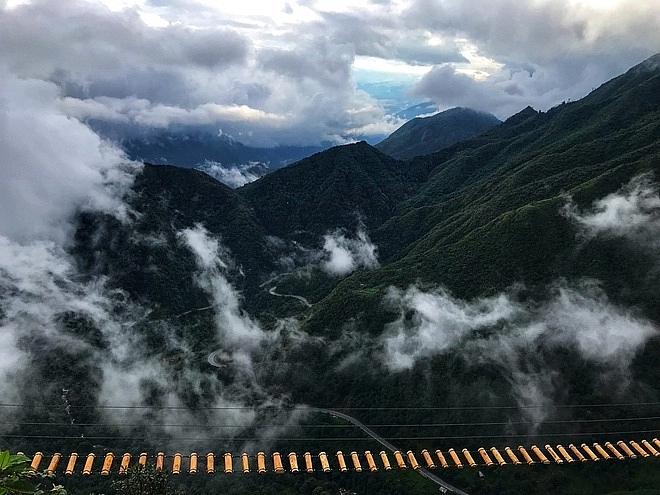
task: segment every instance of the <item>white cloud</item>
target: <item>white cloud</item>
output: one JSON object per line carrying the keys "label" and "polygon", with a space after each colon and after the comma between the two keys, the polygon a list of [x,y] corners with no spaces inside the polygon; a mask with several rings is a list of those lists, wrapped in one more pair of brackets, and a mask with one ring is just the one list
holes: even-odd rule
{"label": "white cloud", "polygon": [[642,175],[634,178],[618,191],[594,202],[590,211],[580,212],[574,203],[569,202],[564,210],[566,215],[582,227],[584,235],[591,237],[599,235],[625,237],[649,247],[660,247],[660,195],[657,184],[652,181],[650,175]]}
{"label": "white cloud", "polygon": [[[501,321],[512,320],[524,312],[524,308],[512,301],[508,296],[503,294],[496,297],[469,302],[453,299],[444,289],[433,293],[423,292],[414,286],[404,292],[391,288],[385,300],[386,304],[399,309],[401,316],[396,322],[388,326],[384,342],[387,366],[393,370],[411,368],[418,359],[454,349],[470,338],[475,330],[491,326]],[[405,323],[405,313],[411,309],[414,311],[410,330]]]}
{"label": "white cloud", "polygon": [[340,232],[325,235],[323,248],[325,260],[321,261],[321,268],[332,276],[344,276],[354,271],[359,268],[372,269],[377,268],[379,265],[376,252],[377,248],[370,240],[367,234],[363,231],[358,231],[356,239],[348,238]]}
{"label": "white cloud", "polygon": [[597,362],[628,367],[637,351],[643,348],[648,339],[658,334],[658,328],[651,322],[637,316],[630,310],[612,305],[603,294],[599,294],[598,287],[587,287],[577,290],[560,286],[557,294],[542,312],[542,319],[546,326],[545,330],[550,341],[559,345],[564,344],[575,345],[585,358]]}
{"label": "white cloud", "polygon": [[47,239],[62,242],[68,237],[73,214],[80,208],[98,210],[121,215],[125,213],[121,195],[130,185],[138,165],[129,163],[120,150],[104,142],[86,126],[60,112],[58,108],[58,89],[54,84],[37,80],[23,80],[6,73],[0,77],[0,161],[3,165],[0,186],[0,234],[17,241],[24,242],[36,239]]}
{"label": "white cloud", "polygon": [[[8,324],[0,326],[0,394],[2,394],[3,402],[10,404],[19,404],[20,400],[21,382],[20,378],[23,365],[25,361],[29,356],[20,349],[18,342],[18,330],[11,325]],[[7,425],[0,426],[0,433],[8,429]],[[4,411],[5,416],[12,416],[11,411]]]}
{"label": "white cloud", "polygon": [[76,214],[81,211],[95,211],[113,215],[123,221],[128,221],[128,209],[122,199],[140,168],[137,164],[128,162],[121,151],[102,140],[86,126],[61,112],[59,91],[55,84],[46,81],[19,78],[4,69],[0,78],[0,227],[0,333],[3,342],[0,372],[0,385],[7,397],[21,397],[32,388],[24,386],[31,375],[30,363],[40,346],[47,346],[44,352],[59,348],[74,352],[80,351],[93,352],[85,340],[74,337],[62,329],[62,315],[73,313],[81,315],[99,328],[107,329],[111,293],[105,291],[103,280],[81,281],[76,271],[75,264],[66,251],[75,228]]}
{"label": "white cloud", "polygon": [[537,426],[550,414],[549,409],[538,406],[551,404],[558,391],[555,379],[562,371],[544,362],[542,350],[573,349],[585,360],[610,371],[619,377],[619,389],[623,390],[630,381],[629,369],[634,357],[652,337],[656,337],[660,330],[656,325],[626,309],[612,304],[593,281],[576,286],[559,283],[551,289],[552,297],[546,302],[519,302],[510,294],[501,294],[496,297],[466,301],[454,298],[445,291],[423,292],[414,286],[403,292],[392,288],[385,302],[400,312],[400,318],[387,326],[381,339],[384,365],[392,371],[411,369],[419,360],[433,356],[459,353],[468,364],[496,366],[503,378],[507,380],[523,414]]}
{"label": "white cloud", "polygon": [[[17,75],[56,82],[60,91],[69,98],[63,106],[70,114],[146,126],[194,126],[206,124],[228,128],[245,143],[271,146],[279,144],[317,144],[324,141],[341,142],[348,136],[389,131],[386,104],[357,89],[352,73],[356,60],[377,59],[380,67],[398,67],[416,78],[432,69],[415,90],[420,97],[433,99],[441,108],[469,106],[493,112],[502,119],[529,105],[543,110],[569,98],[575,99],[653,53],[660,41],[656,27],[659,11],[653,2],[620,1],[603,10],[589,3],[559,0],[515,3],[499,0],[484,5],[423,0],[388,2],[360,1],[348,7],[323,2],[247,3],[240,5],[194,0],[120,3],[76,0],[37,0],[0,10],[0,63]],[[445,63],[458,74],[469,74],[476,82],[443,72]]]}
{"label": "white cloud", "polygon": [[226,167],[219,163],[208,161],[203,165],[196,168],[210,175],[231,188],[236,188],[256,180],[261,176],[265,174],[268,170],[266,166],[260,163],[256,162],[240,165],[234,165],[230,167]]}
{"label": "white cloud", "polygon": [[[592,282],[575,288],[560,284],[553,289],[554,295],[549,301],[542,304],[521,304],[507,294],[501,294],[496,297],[471,301],[457,300],[445,291],[423,292],[414,286],[403,292],[392,289],[385,301],[402,312],[400,318],[388,326],[384,338],[385,362],[390,369],[397,370],[411,368],[418,359],[457,350],[473,356],[478,355],[485,360],[497,360],[514,350],[522,353],[527,347],[542,344],[574,346],[585,359],[627,368],[635,354],[658,330],[653,323],[635,315],[630,310],[613,305]],[[498,328],[484,338],[479,331]],[[412,311],[412,320],[405,318],[408,311]]]}
{"label": "white cloud", "polygon": [[198,225],[194,228],[182,230],[179,235],[182,240],[191,250],[195,256],[199,272],[196,278],[198,285],[208,293],[211,298],[216,315],[216,325],[219,336],[219,341],[230,350],[248,360],[248,353],[257,348],[263,341],[269,337],[259,326],[257,322],[253,320],[241,310],[239,296],[223,273],[227,270],[227,265],[222,256],[227,257],[227,253],[221,246],[218,240],[213,238],[203,226]]}
{"label": "white cloud", "polygon": [[[61,247],[51,241],[35,241],[20,244],[0,235],[0,330],[3,340],[10,345],[2,350],[7,356],[7,362],[14,362],[14,380],[7,381],[8,370],[0,369],[0,382],[3,388],[11,384],[14,388],[14,395],[21,396],[33,392],[32,388],[26,385],[32,371],[32,361],[38,353],[64,349],[68,352],[82,351],[93,357],[97,351],[89,345],[87,340],[64,331],[61,319],[65,314],[75,314],[85,319],[106,337],[112,340],[121,328],[123,318],[132,311],[125,308],[113,312],[113,292],[107,291],[102,280],[80,281],[73,260]],[[41,393],[46,393],[48,388],[44,385]],[[47,349],[41,349],[40,345],[46,345]],[[61,386],[72,385],[64,382]]]}
{"label": "white cloud", "polygon": [[[104,360],[100,363],[103,373],[103,379],[99,393],[99,404],[108,408],[101,410],[110,424],[142,424],[142,432],[145,428],[153,434],[157,431],[161,443],[179,451],[184,445],[195,450],[199,445],[209,444],[209,431],[204,428],[205,424],[222,425],[222,430],[214,429],[213,433],[232,438],[256,421],[256,410],[245,405],[246,389],[222,383],[215,374],[186,369],[174,379],[161,360],[147,357],[135,351],[132,356],[119,360]],[[212,400],[205,403],[206,410],[199,412],[190,407],[183,398],[208,396],[210,390],[213,394]],[[124,429],[121,434],[127,434],[131,429]],[[126,410],[131,410],[129,421]],[[129,335],[124,335],[124,339],[130,339]],[[173,441],[167,440],[170,435]]]}

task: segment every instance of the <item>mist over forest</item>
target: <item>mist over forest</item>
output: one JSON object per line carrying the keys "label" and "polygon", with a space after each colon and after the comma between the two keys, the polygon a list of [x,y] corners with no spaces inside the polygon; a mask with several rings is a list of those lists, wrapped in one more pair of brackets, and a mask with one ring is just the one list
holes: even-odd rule
{"label": "mist over forest", "polygon": [[[0,448],[28,454],[113,453],[208,453],[296,453],[379,452],[384,444],[334,411],[362,424],[403,452],[495,448],[652,440],[659,435],[660,377],[660,55],[656,55],[658,8],[618,1],[605,9],[584,1],[511,6],[508,22],[491,5],[481,15],[461,2],[364,2],[354,10],[309,1],[262,5],[261,18],[239,6],[217,8],[198,1],[116,5],[112,2],[39,0],[0,4],[0,135]],[[434,471],[440,478],[470,493],[656,493],[658,460],[649,458],[504,468],[486,465]],[[432,493],[439,487],[416,471],[343,472],[332,457],[332,473],[180,477],[183,491],[239,493]],[[108,491],[104,478],[56,475],[71,493]],[[604,19],[621,13],[616,37]]]}

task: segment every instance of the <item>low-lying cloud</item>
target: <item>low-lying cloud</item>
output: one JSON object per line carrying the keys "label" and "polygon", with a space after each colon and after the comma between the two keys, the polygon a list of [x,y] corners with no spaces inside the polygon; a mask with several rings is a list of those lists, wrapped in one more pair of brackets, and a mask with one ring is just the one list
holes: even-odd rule
{"label": "low-lying cloud", "polygon": [[58,89],[53,83],[28,79],[20,79],[10,74],[0,75],[0,161],[3,165],[3,178],[0,182],[0,234],[20,243],[34,240],[52,240],[60,244],[70,236],[73,217],[76,212],[82,209],[102,211],[123,217],[127,213],[121,197],[132,183],[134,174],[139,168],[137,164],[129,162],[119,149],[105,142],[80,121],[68,117],[58,109],[60,99]]}
{"label": "low-lying cloud", "polygon": [[[5,74],[0,77],[0,159],[3,165],[0,188],[0,390],[7,403],[51,404],[64,388],[74,409],[80,406],[81,390],[93,389],[101,417],[113,424],[125,424],[130,409],[130,425],[120,426],[119,437],[138,433],[131,425],[154,428],[168,436],[202,440],[209,435],[199,427],[212,423],[228,427],[251,424],[258,413],[246,402],[267,395],[256,388],[250,374],[236,373],[237,379],[222,381],[209,365],[204,370],[174,321],[150,320],[153,308],[136,303],[122,289],[111,288],[107,277],[83,273],[70,251],[80,212],[110,215],[127,226],[138,216],[124,200],[141,165],[128,161],[121,150],[105,142],[86,125],[62,113],[60,92],[53,83]],[[221,274],[231,261],[223,262],[224,249],[201,229],[183,230],[180,238],[192,250],[198,265],[197,284],[209,292],[217,317],[219,336],[234,353],[234,367],[252,372],[248,353],[265,336],[256,323],[241,313],[238,295]],[[67,362],[52,377],[42,376],[44,364],[54,359]],[[136,232],[134,242],[167,242],[165,236],[142,239]],[[156,355],[148,335],[156,336],[161,347]],[[222,433],[228,438],[236,435],[240,428],[229,428]],[[77,434],[85,434],[84,427],[75,426]],[[166,425],[188,425],[174,428]]]}
{"label": "low-lying cloud", "polygon": [[345,231],[340,229],[323,235],[323,245],[320,249],[307,247],[295,241],[289,241],[272,236],[267,239],[274,251],[282,253],[278,259],[278,263],[286,272],[291,272],[300,267],[313,268],[317,267],[329,275],[335,277],[343,277],[359,269],[375,269],[380,266],[377,253],[378,249],[371,241],[365,230],[359,228],[353,237]]}
{"label": "low-lying cloud", "polygon": [[425,292],[414,286],[404,291],[391,288],[385,302],[400,311],[400,317],[386,328],[384,340],[385,362],[391,370],[410,369],[418,359],[458,349],[470,353],[492,347],[484,356],[494,358],[502,351],[517,349],[521,351],[530,345],[574,346],[585,359],[603,363],[612,363],[627,368],[635,354],[650,337],[658,333],[658,328],[651,322],[634,314],[631,310],[613,305],[594,282],[585,282],[575,287],[562,283],[552,288],[553,295],[549,301],[541,303],[523,303],[516,301],[512,294],[504,293],[495,297],[465,301],[454,298],[444,290]]}
{"label": "low-lying cloud", "polygon": [[232,188],[237,188],[256,180],[268,171],[268,167],[259,162],[253,162],[241,165],[233,165],[228,167],[224,166],[220,163],[208,161],[204,164],[195,168],[202,171],[215,178],[219,181]]}
{"label": "low-lying cloud", "polygon": [[34,358],[30,343],[41,342],[53,349],[61,346],[75,352],[89,346],[84,341],[62,331],[62,316],[71,313],[78,313],[100,327],[109,314],[108,305],[114,295],[105,291],[103,279],[82,281],[77,272],[75,263],[66,251],[76,227],[76,213],[83,211],[93,211],[111,215],[124,222],[130,221],[130,211],[122,199],[141,167],[127,160],[120,150],[105,142],[78,120],[69,118],[58,109],[59,93],[56,85],[41,80],[21,79],[3,71],[0,80],[0,160],[2,164],[2,179],[0,183],[0,332],[3,341],[0,371],[0,389],[9,396],[20,396],[24,378],[29,375],[28,363]]}
{"label": "low-lying cloud", "polygon": [[218,240],[209,235],[208,231],[201,225],[198,225],[194,228],[184,229],[180,234],[181,238],[194,254],[196,259],[198,270],[196,277],[197,284],[209,294],[216,316],[216,328],[219,333],[219,340],[231,350],[245,354],[259,346],[267,336],[261,329],[257,323],[241,310],[239,296],[223,273],[229,265],[222,259],[222,256],[228,257],[228,253],[224,250]]}
{"label": "low-lying cloud", "polygon": [[[621,387],[625,387],[633,358],[644,346],[649,339],[658,335],[660,330],[655,324],[636,314],[632,310],[612,304],[594,281],[572,285],[562,282],[551,288],[551,298],[543,302],[518,301],[515,290],[493,297],[466,301],[454,298],[447,291],[441,290],[426,292],[414,286],[406,290],[391,289],[386,299],[386,304],[399,312],[399,318],[386,326],[382,339],[384,365],[393,372],[411,369],[420,360],[440,355],[460,354],[469,363],[480,365],[496,365],[510,384],[520,406],[551,404],[556,391],[553,378],[560,371],[544,364],[538,354],[539,350],[571,349],[577,351],[583,359],[610,370],[622,378]],[[532,408],[524,412],[537,424],[544,420],[546,412]]]}
{"label": "low-lying cloud", "polygon": [[[469,302],[454,299],[447,291],[423,292],[415,286],[403,291],[391,288],[385,299],[385,305],[397,309],[401,316],[386,328],[384,341],[385,363],[392,370],[410,369],[418,359],[457,348],[478,329],[491,327],[501,321],[512,320],[523,312],[523,308],[511,300],[508,296],[503,294],[497,297]],[[407,321],[406,312],[413,310],[412,320]]]}
{"label": "low-lying cloud", "polygon": [[624,237],[643,245],[656,248],[660,248],[660,195],[657,184],[652,179],[650,175],[646,174],[634,178],[618,191],[594,202],[591,208],[582,212],[573,202],[569,202],[564,209],[565,215],[580,226],[585,237],[592,238],[597,236],[616,237]]}
{"label": "low-lying cloud", "polygon": [[370,269],[378,268],[379,264],[377,257],[377,247],[370,240],[366,232],[361,230],[356,233],[356,238],[352,238],[346,237],[342,232],[336,232],[324,235],[324,243],[323,247],[324,259],[321,263],[321,268],[329,274],[333,276],[345,276],[359,268]]}

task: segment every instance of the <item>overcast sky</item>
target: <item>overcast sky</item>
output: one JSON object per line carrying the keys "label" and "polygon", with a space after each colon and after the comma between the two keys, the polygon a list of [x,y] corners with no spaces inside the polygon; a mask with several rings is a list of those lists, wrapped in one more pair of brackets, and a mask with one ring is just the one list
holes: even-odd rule
{"label": "overcast sky", "polygon": [[[357,0],[226,0],[0,0],[0,70],[20,79],[38,79],[55,86],[57,112],[84,121],[99,119],[132,131],[186,129],[200,126],[227,134],[250,145],[341,143],[371,135],[387,134],[403,123],[392,116],[408,105],[431,100],[441,109],[462,106],[488,111],[503,119],[530,105],[542,111],[567,99],[577,99],[660,49],[660,2],[645,0]],[[15,99],[6,89],[0,98]]]}

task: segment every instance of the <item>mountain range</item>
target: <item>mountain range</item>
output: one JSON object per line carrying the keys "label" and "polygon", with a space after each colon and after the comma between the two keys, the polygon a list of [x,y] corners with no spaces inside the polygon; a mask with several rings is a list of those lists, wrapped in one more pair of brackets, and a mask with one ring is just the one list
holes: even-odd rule
{"label": "mountain range", "polygon": [[[145,364],[158,362],[158,374],[142,376],[141,396],[156,424],[168,404],[162,397],[174,397],[191,411],[202,411],[219,400],[251,406],[257,419],[279,404],[278,414],[298,404],[347,409],[368,424],[383,425],[383,436],[398,439],[406,449],[457,441],[472,449],[484,443],[556,442],[569,433],[587,441],[600,441],[610,428],[656,432],[645,418],[654,417],[660,389],[660,264],[660,196],[660,53],[599,87],[584,98],[540,112],[528,107],[500,124],[491,116],[459,108],[410,122],[375,147],[363,142],[323,150],[233,190],[198,169],[145,164],[126,200],[132,214],[130,223],[95,213],[81,213],[71,254],[84,281],[100,280],[117,301],[116,311],[142,315],[124,326]],[[645,488],[658,481],[657,462],[618,470],[584,465],[571,471],[488,471],[483,481],[474,473],[447,473],[451,481],[475,493],[608,493]],[[66,380],[78,376],[78,398],[93,404],[111,367],[65,346],[53,349],[35,341],[35,349],[49,348],[48,359],[36,367],[42,395],[56,397]],[[110,355],[113,344],[92,319],[61,314],[61,330],[89,342],[99,356]],[[389,492],[386,479],[369,493],[431,493],[435,487],[406,485]],[[324,440],[325,430],[313,430],[307,445],[348,449],[351,442]],[[269,444],[283,451],[300,445],[273,437]],[[471,123],[472,137],[451,130],[466,119]],[[167,142],[173,154],[187,152],[181,141]],[[139,448],[125,438],[105,445]],[[211,351],[217,351],[222,365],[209,363]],[[86,422],[96,424],[101,420],[90,411]],[[640,404],[631,416],[625,404]],[[233,439],[215,448],[237,447]],[[281,493],[299,493],[293,483]],[[135,361],[124,369],[140,370]],[[433,431],[419,425],[438,424]],[[260,432],[256,418],[251,431]]]}
{"label": "mountain range", "polygon": [[[283,146],[267,148],[257,148],[244,145],[225,134],[213,134],[207,131],[201,130],[195,133],[188,132],[184,134],[172,132],[118,139],[118,143],[130,159],[152,163],[167,164],[190,168],[198,168],[233,187],[240,186],[269,172],[285,166],[328,147],[326,146]],[[233,170],[235,175],[227,173]],[[240,177],[236,177],[237,171]]]}
{"label": "mountain range", "polygon": [[417,117],[407,122],[392,134],[375,146],[379,150],[398,159],[409,159],[419,155],[424,155],[438,151],[457,142],[474,136],[500,123],[494,115],[469,109],[456,107],[427,117]]}

